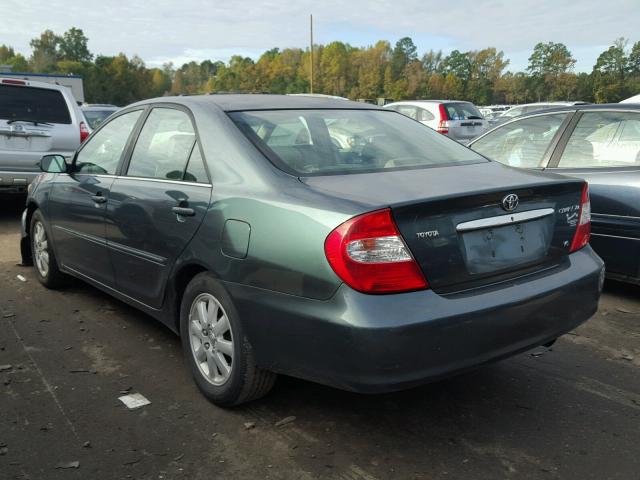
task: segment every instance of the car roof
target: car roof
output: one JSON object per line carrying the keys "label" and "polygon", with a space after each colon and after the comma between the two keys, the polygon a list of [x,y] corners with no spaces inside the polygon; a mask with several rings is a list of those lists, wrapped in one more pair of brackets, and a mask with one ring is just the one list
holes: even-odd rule
{"label": "car roof", "polygon": [[611,103],[607,104],[592,104],[570,105],[560,106],[551,108],[547,108],[530,112],[514,117],[514,121],[516,119],[548,113],[572,111],[595,110],[640,110],[640,104],[630,104]]}
{"label": "car roof", "polygon": [[152,103],[175,103],[187,105],[197,104],[202,106],[213,105],[225,111],[266,110],[289,109],[347,109],[380,110],[383,108],[364,103],[324,97],[265,94],[208,94],[204,95],[160,97],[139,102],[135,105],[142,105]]}
{"label": "car roof", "polygon": [[[0,72],[0,84],[10,86],[14,86],[26,88],[37,88],[55,90],[63,92],[72,92],[68,87],[58,84],[28,80],[20,78],[12,77],[4,77]],[[4,80],[10,80],[6,82]],[[15,83],[20,82],[22,83]]]}

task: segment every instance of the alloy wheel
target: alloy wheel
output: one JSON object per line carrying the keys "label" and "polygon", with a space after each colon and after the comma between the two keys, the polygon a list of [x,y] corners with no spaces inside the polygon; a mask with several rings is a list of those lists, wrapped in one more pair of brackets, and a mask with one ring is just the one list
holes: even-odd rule
{"label": "alloy wheel", "polygon": [[217,386],[223,385],[230,377],[233,366],[234,351],[233,346],[233,335],[228,317],[220,302],[212,295],[208,293],[202,293],[195,298],[191,306],[189,316],[189,341],[194,359],[200,371],[209,382]]}
{"label": "alloy wheel", "polygon": [[36,221],[33,230],[33,254],[37,269],[42,277],[47,277],[49,270],[49,259],[48,242],[45,229],[41,221]]}

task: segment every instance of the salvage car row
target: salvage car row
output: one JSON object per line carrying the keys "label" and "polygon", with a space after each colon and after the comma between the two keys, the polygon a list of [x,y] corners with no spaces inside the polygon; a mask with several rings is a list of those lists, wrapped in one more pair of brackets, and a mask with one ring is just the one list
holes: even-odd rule
{"label": "salvage car row", "polygon": [[[433,101],[415,121],[398,111],[339,99],[270,95],[210,95],[153,99],[127,106],[107,118],[76,151],[46,154],[39,163],[43,172],[32,181],[23,218],[22,261],[34,264],[37,277],[47,288],[63,288],[69,276],[79,278],[160,320],[181,336],[190,371],[203,394],[218,405],[230,406],[256,399],[268,392],[279,374],[290,375],[361,393],[393,391],[450,375],[551,342],[594,315],[605,275],[602,259],[590,248],[591,208],[589,185],[580,175],[552,175],[541,170],[558,167],[565,157],[598,165],[613,156],[625,164],[609,167],[634,172],[633,146],[625,143],[640,110],[625,107],[617,118],[608,107],[568,106],[535,123],[542,115],[519,117],[481,136],[467,148],[443,133],[463,136],[483,118],[471,103]],[[638,215],[604,214],[608,188],[593,195],[598,220],[609,215],[631,227],[625,232],[632,239]],[[25,116],[20,123],[43,129],[43,120]],[[600,239],[618,235],[593,226]],[[633,178],[624,192],[637,196]],[[593,110],[608,117],[590,121]],[[604,257],[609,244],[600,244]]]}

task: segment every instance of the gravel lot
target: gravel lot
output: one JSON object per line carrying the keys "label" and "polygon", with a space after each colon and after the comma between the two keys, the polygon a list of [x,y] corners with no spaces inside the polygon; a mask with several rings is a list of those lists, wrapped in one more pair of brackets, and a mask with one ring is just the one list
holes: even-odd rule
{"label": "gravel lot", "polygon": [[[598,314],[584,326],[560,339],[551,349],[542,348],[456,378],[401,393],[366,397],[283,377],[269,397],[234,410],[222,410],[207,402],[199,393],[185,368],[178,338],[154,320],[91,287],[78,282],[61,292],[46,291],[37,281],[31,269],[18,266],[19,215],[25,198],[0,196],[0,478],[57,479],[172,478],[313,479],[509,479],[640,479],[640,288],[607,282]],[[130,412],[118,399],[122,392],[141,392],[152,404]],[[296,420],[279,427],[275,423],[292,415]]]}

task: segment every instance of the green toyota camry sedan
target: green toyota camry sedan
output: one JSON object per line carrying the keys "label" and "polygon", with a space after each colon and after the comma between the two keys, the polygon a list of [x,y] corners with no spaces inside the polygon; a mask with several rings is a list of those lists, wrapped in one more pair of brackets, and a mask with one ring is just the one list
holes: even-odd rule
{"label": "green toyota camry sedan", "polygon": [[48,154],[40,161],[43,172],[31,186],[23,219],[22,256],[47,288],[61,288],[69,276],[76,277],[155,317],[181,336],[188,366],[201,392],[218,405],[231,406],[255,399],[270,391],[278,374],[294,376],[353,391],[369,393],[398,390],[441,378],[551,342],[595,314],[603,279],[603,263],[590,247],[590,204],[585,181],[512,168],[491,161],[398,112],[338,99],[269,95],[210,95],[152,99],[121,109],[96,129],[71,158]]}

